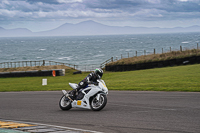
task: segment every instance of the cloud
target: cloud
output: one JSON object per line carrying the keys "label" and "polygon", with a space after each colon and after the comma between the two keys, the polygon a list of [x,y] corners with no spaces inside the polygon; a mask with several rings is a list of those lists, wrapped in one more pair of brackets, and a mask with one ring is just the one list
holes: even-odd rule
{"label": "cloud", "polygon": [[27,1],[27,2],[32,4],[40,2],[54,5],[54,4],[58,4],[60,3],[56,0],[24,0],[22,1]]}
{"label": "cloud", "polygon": [[194,18],[199,18],[200,8],[200,0],[140,0],[82,0],[19,0],[2,0],[0,3],[0,16],[1,20],[9,20],[11,21],[16,20],[20,21],[21,20],[42,20],[40,19],[47,20],[63,19],[76,18],[90,18],[119,19],[123,18],[126,19],[150,21],[167,20],[189,19]]}
{"label": "cloud", "polygon": [[83,2],[82,0],[57,0],[58,3],[66,3],[66,4],[70,3]]}

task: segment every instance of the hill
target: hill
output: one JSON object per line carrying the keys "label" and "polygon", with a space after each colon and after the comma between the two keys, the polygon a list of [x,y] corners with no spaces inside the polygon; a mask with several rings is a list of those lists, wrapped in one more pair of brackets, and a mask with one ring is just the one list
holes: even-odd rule
{"label": "hill", "polygon": [[129,71],[146,69],[159,68],[164,67],[175,66],[193,64],[200,63],[200,49],[191,49],[193,50],[179,51],[174,51],[161,54],[155,54],[145,55],[137,57],[124,58],[116,61],[111,60],[112,62],[107,64],[106,63],[105,70],[108,71]]}
{"label": "hill", "polygon": [[156,54],[142,55],[142,56],[126,58],[120,59],[114,62],[112,62],[106,65],[109,65],[107,66],[112,65],[127,65],[132,64],[143,63],[159,61],[163,61],[173,59],[185,58],[186,57],[199,56],[200,54],[200,49],[190,49],[192,50],[178,51],[173,51],[160,54]]}

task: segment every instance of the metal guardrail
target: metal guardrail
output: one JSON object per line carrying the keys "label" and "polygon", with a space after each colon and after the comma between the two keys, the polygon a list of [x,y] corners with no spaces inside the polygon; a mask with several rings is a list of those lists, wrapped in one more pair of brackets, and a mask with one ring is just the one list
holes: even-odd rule
{"label": "metal guardrail", "polygon": [[104,68],[106,65],[107,64],[114,61],[112,56],[111,58],[107,60],[101,64],[100,63],[100,68]]}

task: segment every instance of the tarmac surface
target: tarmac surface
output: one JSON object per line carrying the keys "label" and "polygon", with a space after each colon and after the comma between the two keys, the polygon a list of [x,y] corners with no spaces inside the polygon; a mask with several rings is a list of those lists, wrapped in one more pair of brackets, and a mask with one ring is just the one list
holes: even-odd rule
{"label": "tarmac surface", "polygon": [[[68,111],[62,111],[59,107],[59,101],[62,95],[62,91],[43,91],[41,92],[0,92],[0,121],[10,120],[15,121],[38,125],[36,127],[45,127],[45,129],[52,129],[50,133],[54,128],[56,133],[67,132],[94,132],[117,133],[200,133],[200,92],[172,92],[126,91],[109,91],[108,98],[108,102],[106,106],[103,110],[97,112],[90,110],[74,108]],[[24,132],[28,130],[20,130]],[[18,131],[21,128],[17,128]]]}

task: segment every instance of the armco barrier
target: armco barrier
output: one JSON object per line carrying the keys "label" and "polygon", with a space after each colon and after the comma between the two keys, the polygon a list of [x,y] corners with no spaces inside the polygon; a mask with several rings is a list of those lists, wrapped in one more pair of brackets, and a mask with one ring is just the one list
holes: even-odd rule
{"label": "armco barrier", "polygon": [[106,65],[105,70],[108,71],[125,71],[140,70],[145,69],[158,68],[170,66],[173,66],[178,65],[176,66],[190,64],[200,63],[200,56],[192,56],[190,57],[181,58],[177,59],[173,59],[162,61],[158,61],[142,63],[135,64],[123,65]]}
{"label": "armco barrier", "polygon": [[[52,76],[52,71],[54,70],[43,70],[37,71],[37,70],[35,71],[25,71],[9,72],[4,72],[0,73],[0,77],[28,77],[43,76]],[[55,72],[56,72],[56,76],[64,76],[65,74],[65,69],[56,69]]]}

